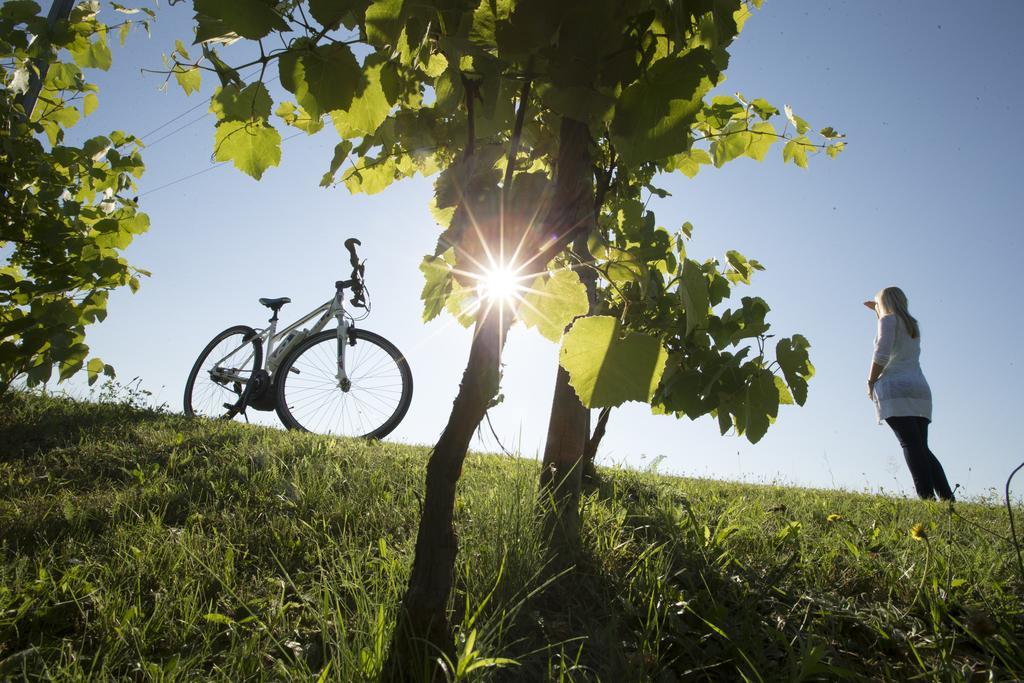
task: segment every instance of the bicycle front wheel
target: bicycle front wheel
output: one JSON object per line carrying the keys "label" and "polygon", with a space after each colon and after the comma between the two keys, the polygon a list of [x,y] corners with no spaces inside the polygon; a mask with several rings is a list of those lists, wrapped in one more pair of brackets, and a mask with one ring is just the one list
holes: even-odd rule
{"label": "bicycle front wheel", "polygon": [[349,334],[354,343],[345,347],[345,362],[348,385],[343,387],[338,378],[338,342],[336,330],[323,331],[304,340],[283,359],[276,372],[278,416],[288,428],[333,435],[379,439],[393,431],[404,417],[411,401],[413,386],[411,371],[404,357],[394,345],[379,335],[360,329],[350,329]]}
{"label": "bicycle front wheel", "polygon": [[218,335],[206,346],[195,363],[187,379],[184,395],[184,411],[187,416],[230,419],[238,413],[240,406],[240,399],[253,373],[262,367],[262,344],[255,331],[250,327],[240,325],[229,328]]}

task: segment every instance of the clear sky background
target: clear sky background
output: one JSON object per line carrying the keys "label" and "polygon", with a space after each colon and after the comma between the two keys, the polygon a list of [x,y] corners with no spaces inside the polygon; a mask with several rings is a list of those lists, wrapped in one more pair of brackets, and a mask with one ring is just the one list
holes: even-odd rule
{"label": "clear sky background", "polygon": [[[758,445],[720,434],[712,417],[696,422],[652,415],[644,405],[630,404],[613,412],[598,462],[643,467],[663,454],[658,471],[701,477],[913,494],[899,444],[886,425],[878,426],[865,387],[876,320],[860,303],[888,284],[903,286],[923,330],[923,366],[936,398],[930,445],[963,495],[980,496],[1001,485],[1022,456],[1019,388],[1024,380],[1019,263],[1022,244],[1018,136],[1022,89],[1024,3],[1014,0],[912,2],[768,0],[734,46],[724,90],[788,105],[818,128],[829,125],[849,135],[847,150],[836,159],[813,158],[808,171],[782,164],[780,145],[762,163],[743,158],[720,169],[706,168],[692,181],[681,175],[662,179],[672,196],[655,204],[660,224],[672,229],[690,220],[696,229],[689,253],[702,260],[734,248],[768,266],[744,292],[767,299],[774,333],[807,335],[817,370],[805,408],[783,407],[778,421]],[[334,280],[348,275],[343,239],[361,238],[375,310],[364,326],[391,339],[408,355],[417,385],[409,415],[389,439],[432,445],[445,424],[466,360],[471,334],[446,317],[424,325],[421,320],[419,261],[435,244],[438,231],[427,211],[431,182],[417,177],[370,197],[317,187],[338,138],[329,125],[321,134],[285,141],[282,164],[257,182],[226,165],[160,190],[167,183],[212,166],[213,120],[204,105],[147,137],[141,203],[153,225],[128,251],[129,261],[154,273],[136,295],[121,291],[111,298],[109,319],[87,333],[94,352],[115,365],[122,381],[135,378],[178,411],[185,378],[199,351],[212,336],[231,324],[262,325],[267,317],[258,296],[290,296],[282,318],[289,320],[330,298]],[[139,72],[157,68],[177,37],[191,44],[191,3],[159,8],[152,38],[134,33],[126,48],[115,48],[114,69],[99,76],[101,108],[72,132],[78,138],[120,129],[143,135],[208,98],[216,80],[204,76],[202,97],[185,98],[175,83],[161,92],[162,76]],[[557,347],[522,326],[512,329],[505,355],[504,402],[490,413],[503,444],[533,459],[542,453],[557,361]],[[486,429],[473,448],[495,451],[499,448]]]}

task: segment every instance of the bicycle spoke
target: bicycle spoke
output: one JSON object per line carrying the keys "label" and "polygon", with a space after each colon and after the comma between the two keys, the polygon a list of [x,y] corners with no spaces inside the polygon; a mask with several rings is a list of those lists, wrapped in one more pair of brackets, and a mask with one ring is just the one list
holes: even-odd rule
{"label": "bicycle spoke", "polygon": [[[225,331],[209,345],[194,366],[186,387],[186,413],[211,418],[232,417],[235,413],[234,407],[238,403],[245,386],[258,364],[258,349],[249,339],[249,329],[242,327]],[[216,375],[221,381],[214,380]]]}
{"label": "bicycle spoke", "polygon": [[346,436],[373,435],[378,429],[405,413],[411,390],[411,379],[400,355],[384,342],[392,351],[375,341],[376,335],[357,336],[355,345],[346,347],[345,368],[349,383],[345,392],[338,381],[338,342],[333,333],[326,333],[303,347],[301,353],[291,361],[289,371],[280,376],[279,397],[283,397],[282,412],[303,428],[323,433]]}

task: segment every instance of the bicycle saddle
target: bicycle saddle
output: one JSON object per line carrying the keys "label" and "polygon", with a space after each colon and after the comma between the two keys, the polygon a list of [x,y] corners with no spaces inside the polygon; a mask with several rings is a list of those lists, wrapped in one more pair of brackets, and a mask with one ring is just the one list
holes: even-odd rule
{"label": "bicycle saddle", "polygon": [[291,302],[291,299],[287,297],[282,297],[278,298],[260,298],[258,302],[276,312],[284,305]]}

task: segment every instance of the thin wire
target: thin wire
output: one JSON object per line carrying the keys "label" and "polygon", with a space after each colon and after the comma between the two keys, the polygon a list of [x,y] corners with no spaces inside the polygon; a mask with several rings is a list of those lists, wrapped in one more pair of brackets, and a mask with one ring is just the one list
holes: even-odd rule
{"label": "thin wire", "polygon": [[[168,120],[162,124],[142,135],[137,137],[144,142],[146,138],[168,126],[187,115],[204,106],[208,106],[209,100],[204,100]],[[161,140],[189,125],[203,119],[210,114],[205,115],[173,131],[160,139]],[[247,80],[258,73],[261,69],[257,68],[249,74],[242,79]],[[272,83],[279,79],[278,75],[265,82],[267,84]],[[151,143],[147,143],[147,146],[151,146],[160,140]]]}
{"label": "thin wire", "polygon": [[144,142],[146,149],[150,149],[151,148],[160,142],[172,136],[186,128],[210,116],[208,111],[197,118],[190,121],[151,142]]}
{"label": "thin wire", "polygon": [[149,136],[159,131],[183,117],[201,107],[208,104],[208,101],[203,101],[173,117],[167,121],[148,132],[138,137],[143,140]]}
{"label": "thin wire", "polygon": [[[220,167],[230,162],[227,161],[221,161],[210,166],[194,172],[187,175],[154,188],[144,191],[137,196],[142,197],[162,190],[200,175]],[[301,135],[305,135],[305,131],[299,131],[282,139],[282,143],[292,139]]]}
{"label": "thin wire", "polygon": [[138,197],[142,197],[159,191],[190,179],[220,167],[227,163],[227,161],[223,161],[208,167],[192,173],[160,186],[146,191],[139,194]]}

